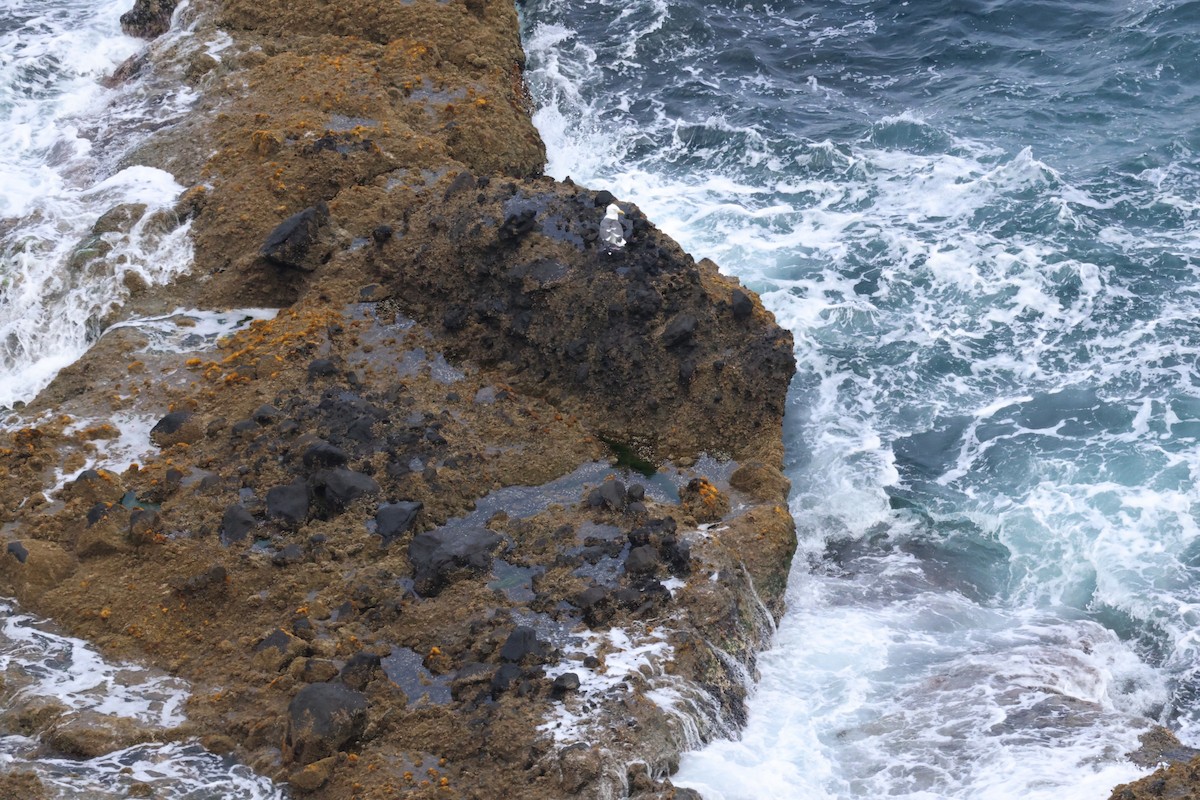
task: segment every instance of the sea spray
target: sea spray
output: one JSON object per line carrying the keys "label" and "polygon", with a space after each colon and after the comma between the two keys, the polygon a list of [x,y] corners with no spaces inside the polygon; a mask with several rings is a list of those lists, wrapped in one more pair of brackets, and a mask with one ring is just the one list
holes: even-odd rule
{"label": "sea spray", "polygon": [[1032,3],[967,11],[952,4],[668,4],[570,0],[527,4],[523,15],[537,123],[548,145],[549,170],[633,202],[698,256],[709,256],[754,288],[795,337],[799,366],[785,428],[800,544],[786,618],[768,655],[744,736],[685,757],[678,780],[712,797],[1095,797],[1139,773],[1123,756],[1152,721],[1168,722],[1194,743],[1199,655],[1195,645],[1197,468],[1196,335],[1200,169],[1190,115],[1178,113],[1179,98],[1195,93],[1196,23],[1187,6],[1169,2],[1105,9],[1070,3],[1050,15]]}
{"label": "sea spray", "polygon": [[188,268],[192,259],[187,223],[178,220],[172,208],[183,187],[160,168],[119,163],[122,155],[142,140],[148,131],[180,118],[195,96],[182,84],[168,90],[149,80],[108,89],[100,82],[119,65],[148,46],[121,33],[118,20],[126,2],[85,3],[72,0],[33,3],[20,0],[0,10],[0,132],[8,145],[0,155],[0,369],[0,407],[31,399],[59,370],[79,357],[134,288],[164,282]]}

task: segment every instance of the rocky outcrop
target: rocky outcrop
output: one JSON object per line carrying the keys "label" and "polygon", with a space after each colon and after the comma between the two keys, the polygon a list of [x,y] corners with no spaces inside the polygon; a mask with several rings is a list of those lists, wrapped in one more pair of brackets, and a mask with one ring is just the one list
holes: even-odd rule
{"label": "rocky outcrop", "polygon": [[1137,781],[1117,786],[1110,795],[1110,800],[1148,800],[1160,798],[1173,798],[1180,800],[1200,796],[1200,751],[1182,745],[1176,736],[1165,728],[1155,727],[1140,737],[1140,747],[1129,755],[1130,760],[1142,767],[1159,767],[1155,772]]}
{"label": "rocky outcrop", "polygon": [[157,37],[169,30],[173,12],[178,4],[177,0],[136,0],[134,8],[121,16],[120,20],[123,31],[131,36],[150,39]]}
{"label": "rocky outcrop", "polygon": [[[666,454],[703,451],[741,456],[742,443],[762,438],[782,416],[787,385],[794,370],[791,339],[760,306],[739,319],[734,313],[734,292],[747,297],[733,280],[721,276],[712,262],[696,262],[656,229],[633,204],[626,204],[627,245],[619,250],[602,246],[598,233],[608,195],[546,180],[527,182],[479,179],[463,171],[446,184],[417,194],[425,202],[403,203],[381,197],[387,220],[405,235],[347,257],[393,291],[398,307],[444,333],[453,352],[505,370],[514,384],[588,417],[603,435]],[[696,424],[679,424],[687,416]]]}
{"label": "rocky outcrop", "polygon": [[[310,0],[194,0],[197,36],[218,22],[235,40],[215,67],[174,66],[203,92],[197,113],[137,152],[192,185],[177,207],[196,240],[196,269],[169,289],[139,297],[143,308],[274,306],[280,314],[182,354],[149,347],[134,327],[111,331],[21,413],[28,424],[0,440],[0,505],[10,549],[0,554],[0,588],[117,655],[148,660],[194,682],[188,718],[206,738],[311,797],[669,797],[680,750],[737,728],[755,661],[780,615],[795,536],[782,466],[781,421],[792,367],[791,340],[751,291],[680,249],[628,201],[540,175],[546,153],[529,120],[514,7],[506,0],[327,3]],[[121,472],[91,468],[123,432],[91,420],[141,419],[155,450]],[[599,223],[615,202],[625,245],[603,241]]]}
{"label": "rocky outcrop", "polygon": [[357,740],[364,731],[367,719],[367,697],[341,683],[313,683],[298,691],[288,707],[287,730],[284,737],[284,757],[290,762],[306,765],[335,755]]}

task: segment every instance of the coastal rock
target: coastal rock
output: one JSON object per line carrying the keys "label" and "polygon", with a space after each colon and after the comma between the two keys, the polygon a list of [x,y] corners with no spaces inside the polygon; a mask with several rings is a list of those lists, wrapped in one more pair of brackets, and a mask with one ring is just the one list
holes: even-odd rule
{"label": "coastal rock", "polygon": [[705,478],[693,478],[680,491],[680,499],[682,504],[693,517],[700,523],[710,523],[719,521],[730,511],[729,499],[713,484]]}
{"label": "coastal rock", "polygon": [[197,424],[193,420],[194,414],[189,411],[174,411],[161,418],[150,431],[150,439],[158,447],[165,448],[181,442],[189,444],[198,440],[203,435]]}
{"label": "coastal rock", "polygon": [[305,451],[302,457],[303,465],[309,469],[321,467],[339,467],[347,463],[349,457],[345,451],[322,440],[310,445]]}
{"label": "coastal rock", "polygon": [[1139,738],[1140,748],[1128,754],[1131,761],[1141,767],[1160,767],[1155,772],[1136,781],[1120,785],[1113,789],[1109,800],[1157,800],[1161,798],[1192,798],[1200,795],[1200,751],[1184,746],[1173,733],[1163,727],[1154,727]]}
{"label": "coastal rock", "polygon": [[327,783],[337,763],[337,757],[331,756],[306,765],[302,769],[291,772],[288,779],[289,786],[295,790],[307,793],[315,792]]}
{"label": "coastal rock", "polygon": [[118,502],[126,492],[118,476],[104,470],[87,469],[82,472],[65,486],[62,495],[64,499],[79,499],[90,505],[98,503],[103,503],[108,506]]}
{"label": "coastal rock", "polygon": [[220,538],[222,543],[227,545],[244,541],[257,524],[255,518],[241,504],[235,504],[226,508],[220,523]]}
{"label": "coastal rock", "polygon": [[95,522],[81,531],[75,541],[74,550],[75,555],[79,560],[131,552],[134,548],[129,536],[130,515],[128,511],[121,506],[115,506],[106,509],[104,514],[99,516]]}
{"label": "coastal rock", "polygon": [[[320,800],[394,795],[408,773],[467,796],[623,796],[631,785],[644,797],[667,796],[687,729],[707,738],[722,730],[705,711],[683,721],[644,699],[665,680],[738,725],[748,675],[779,611],[795,536],[771,470],[781,466],[780,423],[792,360],[790,340],[748,289],[685,253],[628,201],[539,174],[547,161],[524,95],[516,10],[510,2],[336,4],[304,0],[224,0],[188,6],[197,43],[221,29],[230,37],[217,62],[171,48],[151,48],[143,74],[195,64],[196,112],[158,132],[135,156],[192,186],[177,207],[195,247],[192,273],[131,302],[129,316],[153,316],[166,307],[279,309],[216,342],[176,318],[186,353],[158,352],[131,326],[114,328],[25,411],[26,431],[0,431],[0,445],[11,452],[2,499],[19,552],[0,552],[2,575],[26,569],[40,558],[30,539],[78,552],[84,528],[127,537],[133,501],[159,512],[137,548],[96,546],[72,575],[23,596],[33,610],[66,622],[116,656],[155,664],[195,683],[187,714],[198,735]],[[159,415],[189,409],[205,436],[169,440],[119,476],[99,474],[38,503],[57,476],[74,474],[102,451],[78,423],[83,416]],[[713,527],[697,533],[692,509],[672,503],[670,487],[710,473],[692,468],[702,455],[768,466]],[[621,203],[624,248],[601,247],[599,224],[611,202]],[[577,720],[585,748],[557,740],[563,711]],[[600,638],[594,655],[560,643],[567,634]],[[592,673],[612,677],[612,691],[590,691]],[[651,477],[640,487],[628,465]],[[630,778],[628,761],[648,764]]]}
{"label": "coastal rock", "polygon": [[360,497],[377,494],[380,490],[379,484],[370,476],[343,468],[319,471],[311,478],[316,500],[324,505],[331,511],[340,512]]}
{"label": "coastal rock", "polygon": [[753,461],[739,466],[732,474],[729,479],[731,487],[761,501],[774,502],[780,497],[787,497],[791,487],[791,483],[778,468],[767,465],[759,461]]}
{"label": "coastal rock", "polygon": [[269,672],[278,672],[284,669],[295,659],[307,652],[307,644],[301,639],[281,629],[277,628],[261,640],[253,649],[254,655],[252,660],[255,666]]}
{"label": "coastal rock", "polygon": [[565,748],[558,754],[561,786],[567,794],[576,794],[599,777],[604,762],[598,749],[585,743],[578,743]]}
{"label": "coastal rock", "polygon": [[94,758],[152,739],[153,732],[142,727],[129,718],[83,710],[67,714],[50,726],[43,738],[51,748],[69,757],[87,759]]}
{"label": "coastal rock", "polygon": [[[595,243],[602,212],[569,187],[493,182],[470,198],[463,192],[442,203],[423,203],[408,212],[407,235],[380,256],[393,280],[389,283],[405,312],[439,326],[452,337],[455,352],[468,353],[485,366],[505,364],[517,386],[584,408],[591,422],[616,441],[642,441],[686,452],[728,452],[738,441],[753,441],[782,414],[786,388],[794,369],[791,337],[766,314],[748,317],[734,325],[725,310],[734,283],[721,276],[710,262],[696,262],[657,230],[631,205],[626,213],[632,227],[629,242],[611,263]],[[481,213],[497,221],[492,228],[479,222]],[[460,264],[479,265],[472,272],[459,269]]]}
{"label": "coastal rock", "polygon": [[503,541],[499,535],[485,528],[459,528],[455,529],[442,529],[414,536],[407,551],[413,568],[415,589],[422,595],[435,596],[458,572],[480,574],[491,567],[491,554]]}
{"label": "coastal rock", "polygon": [[364,651],[355,654],[349,658],[338,674],[338,680],[350,687],[360,691],[364,689],[370,681],[376,677],[380,670],[382,659],[378,654]]}
{"label": "coastal rock", "polygon": [[310,501],[310,493],[307,484],[300,479],[290,484],[273,487],[266,493],[266,504],[268,516],[291,526],[298,526],[306,520]]}
{"label": "coastal rock", "polygon": [[268,235],[260,250],[261,255],[275,265],[309,272],[318,268],[327,258],[329,250],[321,245],[322,232],[329,220],[329,209],[322,203],[296,213],[277,225]]}
{"label": "coastal rock", "polygon": [[519,626],[510,633],[500,650],[499,656],[505,661],[516,664],[529,659],[537,660],[543,658],[547,653],[547,646],[538,639],[536,631],[530,627]]}
{"label": "coastal rock", "polygon": [[361,693],[339,683],[314,683],[303,687],[294,697],[288,707],[286,732],[283,743],[283,754],[286,762],[306,765],[334,755],[360,737],[366,728],[368,699]]}
{"label": "coastal rock", "polygon": [[742,321],[749,319],[753,312],[754,306],[753,302],[747,294],[740,289],[734,289],[731,295],[731,308],[732,314],[735,320]]}
{"label": "coastal rock", "polygon": [[75,570],[77,565],[76,559],[57,544],[33,539],[25,539],[8,543],[0,557],[0,593],[14,595],[24,602],[30,597],[35,597],[65,581]]}
{"label": "coastal rock", "polygon": [[409,531],[423,506],[420,502],[403,501],[398,503],[384,504],[379,507],[375,517],[376,531],[383,539],[385,545]]}
{"label": "coastal rock", "polygon": [[173,12],[178,4],[178,0],[135,0],[134,8],[123,14],[120,19],[122,30],[128,35],[140,38],[153,39],[169,30]]}
{"label": "coastal rock", "polygon": [[46,800],[48,795],[44,786],[35,773],[27,771],[14,770],[0,774],[0,798],[10,798],[14,800]]}

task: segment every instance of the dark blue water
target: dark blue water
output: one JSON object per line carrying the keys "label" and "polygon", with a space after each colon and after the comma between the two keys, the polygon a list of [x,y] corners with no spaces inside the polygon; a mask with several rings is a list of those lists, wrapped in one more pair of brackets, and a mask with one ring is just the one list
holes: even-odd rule
{"label": "dark blue water", "polygon": [[789,592],[790,612],[769,655],[743,740],[717,743],[685,759],[680,779],[711,797],[1098,797],[1139,772],[1122,758],[1146,724],[1160,721],[1200,745],[1200,494],[1195,486],[1200,463],[1200,156],[1200,2],[728,2],[541,0],[522,6],[537,122],[550,147],[550,170],[634,201],[697,256],[709,256],[753,287],[796,337],[799,366],[786,425],[794,513],[803,539]]}

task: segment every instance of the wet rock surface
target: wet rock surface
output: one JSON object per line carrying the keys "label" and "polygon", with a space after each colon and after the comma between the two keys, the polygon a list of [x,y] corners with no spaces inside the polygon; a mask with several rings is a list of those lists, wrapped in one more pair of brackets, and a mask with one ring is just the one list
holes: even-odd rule
{"label": "wet rock surface", "polygon": [[120,20],[123,31],[131,36],[143,38],[154,38],[169,30],[173,12],[178,4],[177,0],[136,0],[133,8],[121,16]]}
{"label": "wet rock surface", "polygon": [[[513,4],[499,1],[334,4],[302,0],[198,0],[186,7],[199,36],[218,23],[233,39],[214,65],[186,72],[201,92],[198,111],[138,154],[194,186],[179,202],[196,242],[196,268],[173,287],[141,297],[146,313],[187,306],[280,308],[217,342],[156,349],[134,328],[113,329],[0,432],[0,518],[5,519],[0,589],[116,655],[149,661],[193,682],[188,718],[201,735],[302,794],[319,798],[673,796],[668,777],[682,748],[730,731],[744,715],[745,682],[780,613],[795,538],[781,470],[780,416],[792,368],[791,341],[750,291],[679,249],[628,202],[540,176],[545,151],[527,116]],[[624,248],[603,247],[598,228],[611,201],[624,209]],[[143,446],[118,463],[104,455],[135,436]],[[139,2],[137,14],[166,7]]]}

